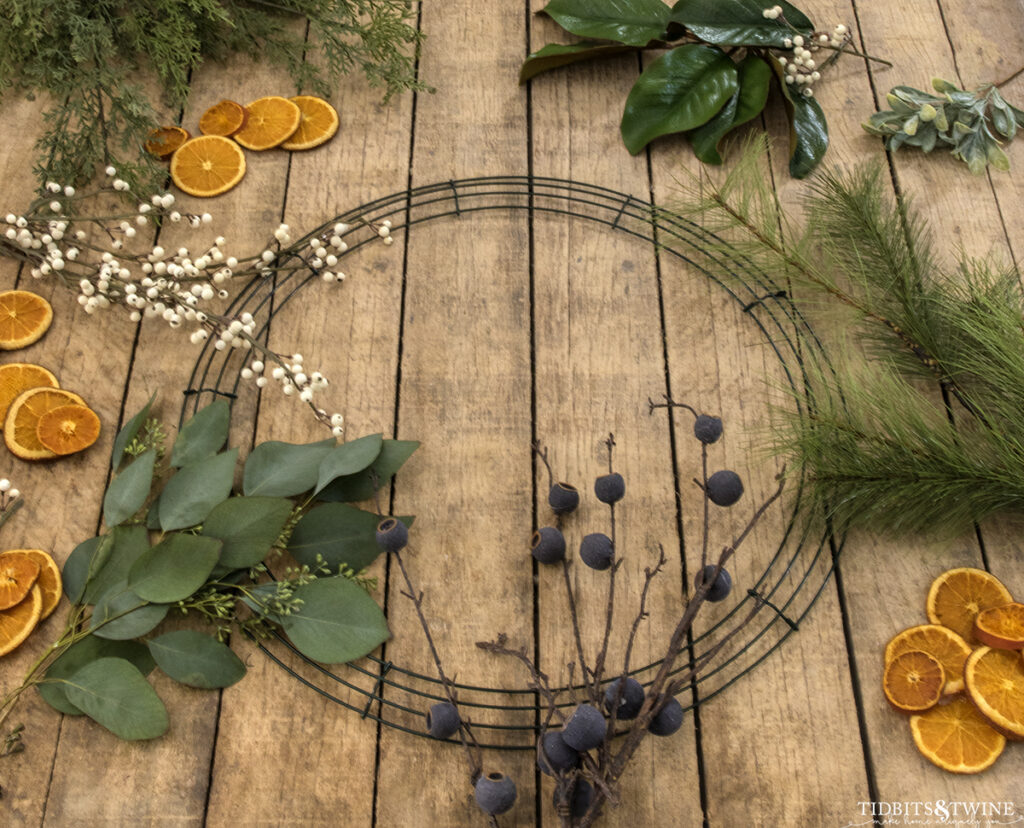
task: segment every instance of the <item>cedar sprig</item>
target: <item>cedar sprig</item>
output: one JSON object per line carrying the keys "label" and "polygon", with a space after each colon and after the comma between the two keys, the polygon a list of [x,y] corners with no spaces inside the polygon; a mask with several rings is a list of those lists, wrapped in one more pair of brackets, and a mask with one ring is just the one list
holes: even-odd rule
{"label": "cedar sprig", "polygon": [[0,0],[4,26],[0,28],[0,92],[15,88],[30,96],[43,93],[53,101],[44,111],[45,130],[37,145],[36,171],[40,184],[53,179],[78,186],[94,177],[97,171],[112,163],[135,190],[157,190],[167,171],[141,149],[149,131],[158,124],[154,104],[136,80],[142,70],[154,74],[162,89],[161,110],[178,114],[187,99],[192,72],[209,58],[223,60],[236,53],[282,67],[297,90],[330,97],[342,76],[360,70],[372,86],[383,88],[385,101],[404,89],[429,89],[416,78],[415,54],[422,36],[413,23],[414,9],[404,0],[257,0],[238,4],[229,0],[152,0],[146,3],[110,2],[82,3],[72,0]]}

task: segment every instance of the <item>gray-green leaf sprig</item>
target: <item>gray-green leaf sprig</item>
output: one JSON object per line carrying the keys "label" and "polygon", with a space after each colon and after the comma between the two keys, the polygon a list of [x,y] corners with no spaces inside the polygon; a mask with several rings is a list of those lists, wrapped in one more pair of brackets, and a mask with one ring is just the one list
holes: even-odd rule
{"label": "gray-green leaf sprig", "polygon": [[884,137],[886,149],[893,151],[903,146],[916,147],[927,153],[939,146],[948,147],[953,156],[965,162],[973,174],[982,174],[989,165],[1004,171],[1009,169],[1010,162],[1001,146],[1002,140],[1011,141],[1020,127],[1024,127],[1024,112],[1008,103],[1002,96],[995,84],[985,84],[972,91],[965,90],[946,80],[934,78],[932,84],[935,94],[907,86],[895,86],[886,97],[891,109],[875,113],[862,125],[867,132]]}

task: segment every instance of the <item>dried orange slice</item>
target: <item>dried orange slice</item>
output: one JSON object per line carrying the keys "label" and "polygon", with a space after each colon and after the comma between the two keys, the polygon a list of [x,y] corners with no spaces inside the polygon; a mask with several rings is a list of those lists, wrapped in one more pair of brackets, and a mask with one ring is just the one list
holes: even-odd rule
{"label": "dried orange slice", "polygon": [[206,135],[230,136],[239,131],[244,125],[247,119],[247,113],[246,108],[232,100],[224,99],[206,110],[200,118],[198,123],[199,131]]}
{"label": "dried orange slice", "polygon": [[3,434],[7,447],[19,458],[29,460],[54,459],[57,455],[42,445],[37,436],[37,427],[40,417],[51,409],[70,404],[86,405],[84,401],[79,395],[63,389],[47,388],[36,388],[23,393],[16,398],[8,410],[4,425]]}
{"label": "dried orange slice", "polygon": [[18,604],[26,597],[39,576],[40,570],[39,564],[29,558],[16,557],[8,560],[0,559],[0,610],[6,610]]}
{"label": "dried orange slice", "polygon": [[994,576],[983,570],[972,568],[958,568],[943,572],[932,584],[927,595],[926,610],[929,621],[948,627],[956,632],[970,644],[976,643],[973,633],[975,618],[981,610],[1010,603],[1014,600],[1006,587]]}
{"label": "dried orange slice", "polygon": [[204,135],[187,141],[172,157],[170,167],[171,176],[175,185],[188,194],[201,197],[212,197],[230,190],[244,177],[246,166],[244,154],[235,142],[222,136]]}
{"label": "dried orange slice", "polygon": [[1024,604],[1010,603],[1002,606],[989,608],[981,611],[976,618],[974,632],[976,637],[982,644],[995,648],[1017,650],[1024,650]]}
{"label": "dried orange slice", "polygon": [[915,744],[924,756],[940,768],[954,773],[969,774],[979,773],[992,765],[1003,751],[1006,741],[1005,737],[991,726],[970,701],[962,696],[956,696],[947,704],[939,705],[924,713],[911,716],[910,725]]}
{"label": "dried orange slice", "polygon": [[47,300],[33,292],[21,290],[0,291],[0,350],[13,350],[25,347],[39,340],[49,328],[53,315],[51,306]]}
{"label": "dried orange slice", "polygon": [[963,638],[948,628],[934,624],[914,626],[901,632],[886,645],[884,659],[886,666],[902,653],[914,650],[923,651],[938,660],[943,667],[946,678],[946,684],[943,690],[944,695],[963,691],[963,665],[972,651]]}
{"label": "dried orange slice", "polygon": [[0,656],[5,655],[13,650],[23,642],[33,630],[40,619],[43,602],[41,590],[34,584],[30,592],[20,603],[9,609],[0,611]]}
{"label": "dried orange slice", "polygon": [[16,549],[0,553],[0,569],[6,561],[26,560],[36,563],[40,569],[35,584],[40,589],[43,601],[40,621],[48,617],[57,606],[63,593],[61,573],[53,558],[43,550],[33,549]]}
{"label": "dried orange slice", "polygon": [[301,115],[299,125],[291,137],[281,144],[282,148],[290,151],[310,149],[321,145],[334,136],[338,130],[339,120],[337,112],[331,104],[321,98],[313,96],[297,96],[289,99],[299,107]]}
{"label": "dried orange slice", "polygon": [[38,387],[59,387],[59,382],[53,373],[41,366],[28,363],[9,363],[0,366],[0,429],[8,409],[15,398],[26,390]]}
{"label": "dried orange slice", "polygon": [[94,411],[83,405],[70,404],[57,407],[49,410],[40,417],[37,424],[37,436],[40,443],[55,454],[61,456],[79,452],[95,443],[100,433],[100,420]]}
{"label": "dried orange slice", "polygon": [[245,126],[233,136],[236,141],[247,149],[259,151],[278,146],[291,137],[298,127],[301,119],[301,112],[298,105],[287,99],[279,96],[268,96],[256,100],[246,105],[248,116]]}
{"label": "dried orange slice", "polygon": [[986,647],[981,647],[973,652],[965,666],[965,683],[968,695],[986,719],[1010,739],[1024,740],[1024,662],[1016,651]]}
{"label": "dried orange slice", "polygon": [[160,159],[165,159],[169,157],[186,142],[191,138],[190,132],[179,126],[170,125],[160,127],[151,131],[144,146],[147,152]]}
{"label": "dried orange slice", "polygon": [[936,658],[925,652],[917,650],[910,650],[900,654],[887,664],[883,676],[883,690],[889,703],[899,711],[909,713],[920,713],[936,705],[942,695],[946,680],[945,673],[941,664]]}

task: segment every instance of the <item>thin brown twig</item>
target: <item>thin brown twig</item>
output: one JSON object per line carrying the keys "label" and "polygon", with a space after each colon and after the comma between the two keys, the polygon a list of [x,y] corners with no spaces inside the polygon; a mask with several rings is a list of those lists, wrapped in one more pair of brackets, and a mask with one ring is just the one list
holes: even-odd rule
{"label": "thin brown twig", "polygon": [[574,592],[569,573],[569,561],[563,557],[562,564],[562,569],[569,607],[571,621],[580,669],[582,681],[590,698],[596,699],[596,688],[592,688],[584,652]]}
{"label": "thin brown twig", "polygon": [[623,675],[628,675],[633,646],[641,622],[649,615],[645,608],[650,586],[655,577],[660,573],[667,562],[663,546],[659,542],[659,559],[654,568],[645,567],[645,581],[641,593],[639,610],[634,620],[626,645],[624,658]]}

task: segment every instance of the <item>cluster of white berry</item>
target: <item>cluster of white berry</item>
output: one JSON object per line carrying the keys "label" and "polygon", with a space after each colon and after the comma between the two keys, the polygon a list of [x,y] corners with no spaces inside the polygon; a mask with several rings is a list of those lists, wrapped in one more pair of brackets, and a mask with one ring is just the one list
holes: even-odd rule
{"label": "cluster of white berry", "polygon": [[12,487],[11,483],[6,477],[0,480],[0,512],[5,511],[13,501],[17,500],[20,495],[19,490]]}
{"label": "cluster of white berry", "polygon": [[[240,278],[266,277],[303,268],[319,275],[325,283],[343,283],[346,277],[338,267],[340,258],[349,248],[343,237],[352,227],[341,222],[303,244],[293,244],[288,224],[278,226],[265,250],[254,256],[229,256],[223,236],[193,253],[187,246],[167,251],[160,245],[132,251],[139,228],[171,222],[197,229],[213,223],[210,213],[192,214],[174,209],[175,195],[163,192],[141,200],[128,216],[84,217],[76,213],[83,202],[99,193],[80,194],[72,187],[50,182],[45,187],[46,195],[23,215],[8,214],[2,241],[6,250],[29,262],[33,278],[57,277],[65,286],[77,292],[77,300],[88,315],[114,307],[123,307],[131,321],[159,318],[173,328],[190,327],[189,341],[198,345],[212,338],[215,349],[255,350],[260,355],[241,371],[243,378],[254,379],[259,387],[266,387],[269,376],[278,381],[285,396],[294,395],[311,406],[317,417],[339,434],[342,422],[341,414],[330,415],[313,405],[314,393],[328,386],[320,372],[305,372],[300,353],[290,357],[270,352],[255,339],[256,323],[250,312],[235,317],[222,315],[205,303],[229,298],[229,283]],[[105,183],[100,189],[130,195],[131,187],[109,166]],[[392,244],[390,221],[366,226],[386,244]]]}
{"label": "cluster of white berry", "polygon": [[[781,55],[776,56],[780,64],[784,68],[786,84],[797,88],[800,93],[806,97],[813,97],[813,84],[821,78],[820,66],[814,55],[821,49],[840,50],[846,45],[850,34],[845,24],[839,24],[830,32],[817,32],[809,34],[806,38],[800,34],[796,34],[783,40],[783,47],[792,50],[791,56]],[[774,20],[780,18],[783,13],[782,7],[777,5],[763,10],[763,17]]]}

